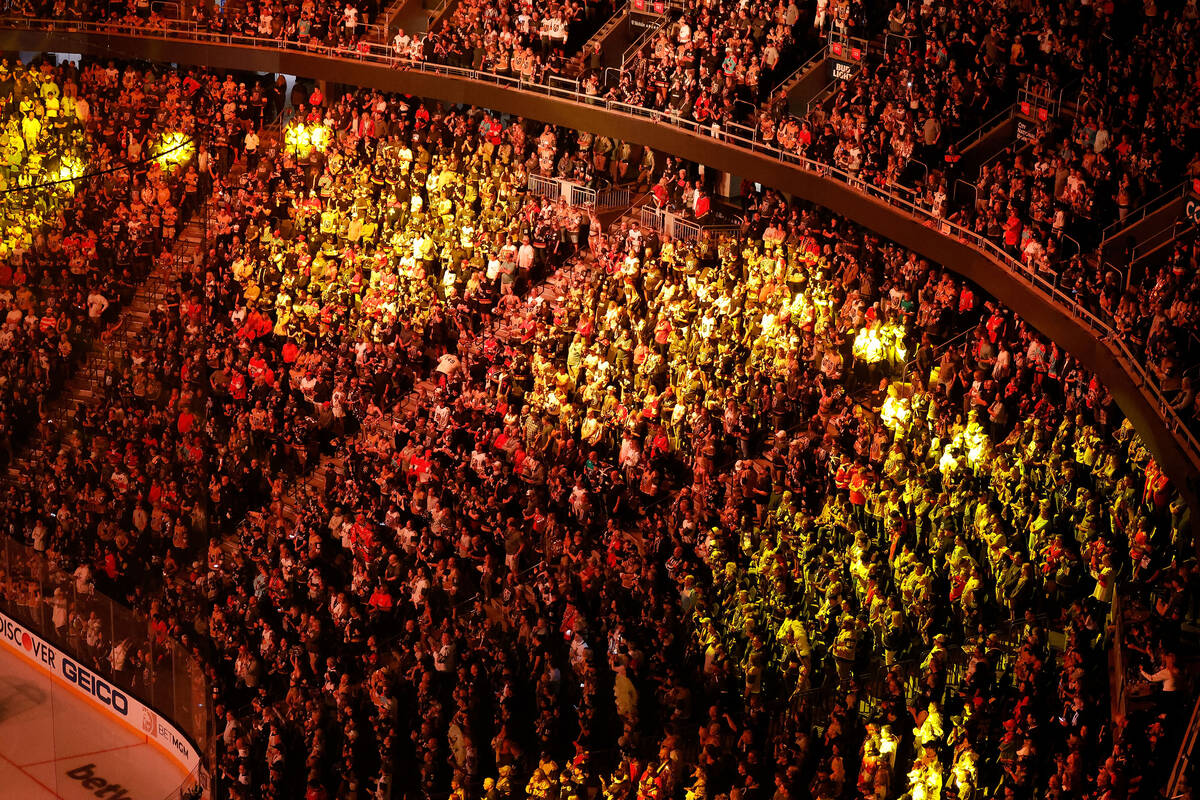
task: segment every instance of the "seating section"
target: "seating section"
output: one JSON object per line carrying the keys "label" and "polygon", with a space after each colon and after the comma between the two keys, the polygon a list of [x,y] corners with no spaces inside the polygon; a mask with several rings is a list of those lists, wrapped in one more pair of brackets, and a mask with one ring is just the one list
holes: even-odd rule
{"label": "seating section", "polygon": [[[213,798],[756,798],[1153,798],[1164,792],[1188,719],[1196,614],[1191,513],[1097,376],[980,288],[831,212],[746,184],[739,209],[721,202],[712,170],[630,144],[478,109],[302,81],[289,99],[286,79],[95,59],[77,63],[0,63],[0,305],[0,455],[11,467],[0,509],[7,530],[45,557],[0,578],[6,606],[55,634],[98,672],[138,692],[154,692],[154,639],[180,641],[208,676],[217,726],[210,758]],[[420,61],[584,89],[594,100],[644,106],[672,122],[729,131],[828,165],[985,237],[1113,327],[1188,427],[1200,429],[1197,237],[1186,218],[1147,239],[1140,206],[1177,200],[1200,186],[1196,2],[1086,3],[677,2],[615,69],[580,50],[617,8],[608,4],[451,1],[429,32],[394,30],[378,2],[135,3],[27,3],[10,13],[252,37],[287,48],[336,47],[403,68]],[[862,66],[796,103],[777,88],[802,63],[837,46],[858,48]],[[96,590],[129,604],[146,633],[107,628],[93,613]],[[120,313],[151,274],[169,288],[134,330]],[[631,191],[619,209],[570,204],[614,185]],[[202,219],[202,254],[182,259],[179,231]],[[686,216],[688,235],[648,220]]]}
{"label": "seating section", "polygon": [[12,461],[14,442],[34,430],[80,357],[94,341],[108,338],[118,308],[131,299],[136,285],[146,276],[155,257],[174,240],[183,218],[195,210],[199,179],[196,168],[176,168],[174,154],[192,146],[196,113],[183,95],[180,74],[94,64],[85,69],[5,62],[3,108],[5,116],[2,214],[4,233],[0,271],[0,301],[5,316],[0,339],[5,354],[0,394],[0,435],[8,463]]}
{"label": "seating section", "polygon": [[[1140,219],[1137,208],[1184,179],[1200,178],[1195,116],[1186,89],[1195,71],[1196,11],[1187,2],[1137,4],[903,4],[819,2],[812,6],[755,3],[663,6],[669,22],[617,69],[585,72],[579,88],[596,97],[640,105],[704,124],[752,123],[756,139],[835,165],[987,237],[1044,276],[1069,286],[1071,294],[1123,335],[1187,425],[1197,428],[1191,387],[1200,364],[1186,313],[1142,290],[1168,280],[1162,252],[1134,263],[1121,224]],[[582,43],[608,18],[609,8],[575,4],[481,6],[472,0],[453,5],[434,33],[385,31],[377,25],[383,12],[375,5],[289,6],[236,2],[193,6],[186,24],[266,39],[384,52],[397,64],[425,60],[539,81],[573,79]],[[866,66],[807,102],[806,112],[794,117],[775,87],[816,49],[815,36],[862,49]],[[178,4],[142,1],[126,6],[68,7],[64,4],[31,4],[17,11],[56,18],[79,16],[163,29],[181,23]],[[1011,105],[1027,111],[1022,139],[1009,139],[1002,152],[963,159],[980,123],[993,122]],[[1110,238],[1110,247],[1098,253],[1100,238]]]}
{"label": "seating section", "polygon": [[701,122],[743,119],[759,105],[760,98],[780,81],[789,58],[808,37],[800,18],[801,10],[794,1],[786,3],[685,3],[679,18],[663,27],[622,65],[620,83],[610,89],[608,96],[624,102],[670,112]]}
{"label": "seating section", "polygon": [[[271,84],[243,88],[233,75],[136,71],[85,66],[75,93],[118,120],[146,86],[162,89],[148,132],[196,129],[183,98],[220,97],[220,120],[162,180],[184,174],[182,208],[208,210],[205,257],[174,263],[170,288],[92,398],[38,435],[42,454],[1,501],[11,531],[47,555],[55,622],[101,672],[141,685],[151,650],[88,619],[91,587],[131,603],[157,635],[185,642],[210,675],[218,724],[212,759],[214,797],[565,796],[987,797],[1058,796],[1134,782],[1150,797],[1163,785],[1175,744],[1155,746],[1155,730],[1179,731],[1180,635],[1192,609],[1167,599],[1165,587],[1191,587],[1185,508],[1097,378],[976,287],[844,220],[766,190],[748,192],[741,231],[675,240],[624,216],[538,196],[563,179],[597,187],[632,167],[632,147],[492,114],[364,91],[297,92],[304,101],[271,123],[282,97]],[[1131,661],[1152,693],[1117,735],[1108,724],[1105,621],[1116,592],[1154,630]],[[671,207],[692,208],[713,186],[694,164],[649,158],[641,182],[661,186]],[[102,116],[89,125],[101,153],[138,141]],[[4,592],[31,616],[42,612],[12,575]]]}

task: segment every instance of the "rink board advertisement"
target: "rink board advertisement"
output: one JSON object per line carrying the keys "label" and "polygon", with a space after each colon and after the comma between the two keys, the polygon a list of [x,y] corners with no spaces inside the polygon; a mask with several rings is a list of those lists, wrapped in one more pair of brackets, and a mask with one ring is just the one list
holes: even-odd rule
{"label": "rink board advertisement", "polygon": [[73,657],[50,644],[7,615],[0,613],[0,641],[38,667],[66,684],[101,708],[109,715],[144,734],[190,773],[199,765],[199,756],[189,739],[152,709],[76,661]]}

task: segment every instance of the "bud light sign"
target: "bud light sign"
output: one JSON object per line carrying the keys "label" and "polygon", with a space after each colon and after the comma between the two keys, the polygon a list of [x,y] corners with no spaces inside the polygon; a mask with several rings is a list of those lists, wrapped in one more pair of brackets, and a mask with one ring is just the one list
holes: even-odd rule
{"label": "bud light sign", "polygon": [[854,75],[854,67],[850,64],[842,61],[832,60],[831,64],[833,80],[848,80]]}

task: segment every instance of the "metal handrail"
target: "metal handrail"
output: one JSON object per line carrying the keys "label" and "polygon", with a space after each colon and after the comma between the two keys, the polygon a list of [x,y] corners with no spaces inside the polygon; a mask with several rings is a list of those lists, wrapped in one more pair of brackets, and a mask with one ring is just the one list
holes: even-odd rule
{"label": "metal handrail", "polygon": [[815,53],[771,90],[771,95],[777,94],[784,90],[787,85],[796,80],[828,55],[828,44],[825,44]]}
{"label": "metal handrail", "polygon": [[1191,763],[1197,740],[1200,736],[1200,697],[1198,697],[1194,705],[1184,737],[1182,744],[1173,765],[1164,796],[1169,800],[1177,800],[1187,795],[1180,789],[1180,784]]}
{"label": "metal handrail", "polygon": [[557,88],[570,87],[576,92],[580,91],[580,82],[578,78],[558,75],[547,75],[546,78],[548,83],[552,85],[557,85]]}
{"label": "metal handrail", "polygon": [[1118,235],[1126,228],[1140,221],[1150,214],[1177,197],[1187,197],[1189,182],[1185,180],[1165,190],[1158,195],[1142,204],[1136,209],[1125,217],[1107,225],[1101,232],[1101,242],[1106,241]]}
{"label": "metal handrail", "polygon": [[1082,251],[1081,245],[1077,239],[1071,236],[1064,234],[1060,234],[1059,237],[1063,241],[1071,243],[1074,247],[1074,254],[1070,254],[1076,256],[1081,255]]}
{"label": "metal handrail", "polygon": [[647,205],[644,205],[639,208],[639,222],[641,226],[650,229],[661,232],[663,230],[665,210]]}
{"label": "metal handrail", "polygon": [[869,39],[853,36],[844,31],[837,31],[831,30],[827,35],[826,40],[828,44],[839,43],[845,46],[857,46],[865,56],[871,44]]}
{"label": "metal handrail", "polygon": [[960,178],[955,180],[955,184],[953,192],[955,201],[962,203],[957,199],[958,188],[960,184],[969,188],[972,192],[972,206],[973,208],[978,206],[978,186],[975,184]]}
{"label": "metal handrail", "polygon": [[386,6],[383,11],[383,21],[381,26],[384,32],[385,38],[391,34],[391,22],[402,10],[409,0],[391,0]]}
{"label": "metal handrail", "polygon": [[956,149],[960,154],[966,148],[983,138],[985,134],[1001,123],[1001,118],[1010,119],[1015,115],[1016,105],[1010,104],[995,115],[961,138],[955,144]]}
{"label": "metal handrail", "polygon": [[621,70],[624,71],[630,60],[647,44],[652,41],[655,36],[664,29],[671,20],[670,15],[663,14],[657,24],[647,27],[637,39],[622,53],[621,62]]}
{"label": "metal handrail", "polygon": [[1130,265],[1134,264],[1145,258],[1160,247],[1175,240],[1181,233],[1185,233],[1195,226],[1188,220],[1175,220],[1165,226],[1161,229],[1135,245],[1130,252]]}
{"label": "metal handrail", "polygon": [[915,164],[920,166],[923,170],[923,174],[921,179],[922,183],[928,179],[929,169],[928,165],[925,162],[915,158],[908,158],[908,164]]}
{"label": "metal handrail", "polygon": [[595,194],[594,205],[597,209],[604,208],[625,208],[631,205],[633,196],[633,191],[630,185],[612,186],[600,190]]}
{"label": "metal handrail", "polygon": [[547,177],[531,173],[528,177],[527,189],[532,193],[540,197],[546,198],[550,200],[556,200],[562,195],[562,181],[556,178]]}
{"label": "metal handrail", "polygon": [[567,179],[551,177],[532,173],[528,175],[527,188],[529,192],[552,201],[563,199],[571,206],[582,208],[615,208],[628,206],[632,198],[632,192],[629,186],[612,186],[602,189],[586,186]]}
{"label": "metal handrail", "polygon": [[426,31],[433,32],[435,28],[435,24],[439,21],[452,0],[439,0],[436,4],[427,10],[426,14],[428,22]]}
{"label": "metal handrail", "polygon": [[[592,107],[602,103],[607,111],[663,123],[700,136],[716,139],[751,152],[761,153],[824,177],[841,181],[910,215],[913,219],[982,252],[1017,279],[1067,311],[1113,353],[1139,390],[1156,405],[1160,417],[1194,464],[1200,465],[1200,443],[1165,397],[1143,363],[1130,352],[1127,345],[1110,324],[1027,265],[1014,258],[995,243],[972,230],[933,215],[930,210],[831,165],[726,131],[719,122],[699,123],[679,115],[594,96],[490,72],[398,58],[387,52],[389,48],[373,44],[357,49],[293,41],[285,47],[333,58],[373,62],[417,72],[438,74],[514,88]],[[68,32],[94,32],[107,35],[126,35],[168,41],[178,39],[279,50],[280,41],[205,31],[190,23],[166,26],[150,30],[129,24],[0,17],[0,26]]]}
{"label": "metal handrail", "polygon": [[1112,273],[1117,277],[1118,281],[1117,285],[1123,288],[1121,290],[1128,290],[1129,286],[1129,281],[1130,271],[1121,269],[1104,259],[1101,263],[1101,269],[1102,273]]}
{"label": "metal handrail", "polygon": [[725,123],[725,129],[733,132],[736,134],[740,133],[743,138],[747,138],[753,140],[757,138],[757,128],[740,123],[730,121]]}
{"label": "metal handrail", "polygon": [[676,239],[687,242],[695,242],[705,233],[720,235],[735,235],[740,232],[740,225],[718,223],[708,224],[662,208],[645,205],[639,208],[639,221],[642,226]]}
{"label": "metal handrail", "polygon": [[906,43],[909,47],[910,51],[912,50],[914,41],[924,37],[920,34],[911,35],[897,34],[889,31],[884,31],[883,49],[885,53],[890,52],[890,40],[895,39],[899,39]]}
{"label": "metal handrail", "polygon": [[1033,147],[1033,143],[1029,141],[1017,140],[993,154],[979,164],[979,171],[981,172],[983,168],[1007,154],[1011,155],[1015,155]]}
{"label": "metal handrail", "polygon": [[1056,116],[1061,108],[1062,95],[1064,90],[1060,89],[1057,99],[1050,95],[1041,93],[1023,86],[1018,91],[1018,104],[1022,102],[1027,102],[1032,106],[1046,109],[1051,116]]}
{"label": "metal handrail", "polygon": [[164,8],[171,7],[174,9],[174,16],[167,19],[181,19],[181,8],[180,3],[176,0],[155,0],[151,5],[152,12],[162,14]]}
{"label": "metal handrail", "polygon": [[827,101],[831,95],[831,88],[840,82],[838,79],[834,79],[825,85],[806,103],[805,114],[806,117],[811,114],[814,104],[822,105]]}
{"label": "metal handrail", "polygon": [[592,34],[582,47],[580,55],[584,57],[585,64],[588,55],[592,48],[604,40],[619,23],[633,13],[632,4],[628,1],[614,10],[613,14],[604,22],[596,32]]}
{"label": "metal handrail", "polygon": [[563,185],[567,190],[567,204],[574,207],[596,207],[597,190],[593,188],[571,183]]}

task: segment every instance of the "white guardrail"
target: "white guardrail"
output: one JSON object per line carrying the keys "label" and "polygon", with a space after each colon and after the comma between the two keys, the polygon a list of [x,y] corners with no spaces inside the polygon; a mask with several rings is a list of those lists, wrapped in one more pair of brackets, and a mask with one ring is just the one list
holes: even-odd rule
{"label": "white guardrail", "polygon": [[67,33],[84,33],[205,42],[215,44],[303,52],[326,57],[374,63],[393,68],[478,81],[593,106],[602,106],[608,111],[662,123],[753,152],[763,153],[826,178],[837,180],[905,212],[937,232],[978,249],[1000,264],[1006,271],[1069,312],[1081,324],[1087,327],[1123,365],[1134,381],[1152,403],[1193,464],[1200,466],[1200,442],[1172,407],[1146,367],[1130,351],[1123,337],[1109,324],[1036,271],[1012,257],[993,242],[971,230],[936,216],[924,207],[833,166],[732,131],[719,122],[699,123],[671,112],[605,99],[580,90],[577,80],[573,86],[558,86],[540,83],[513,76],[396,57],[389,46],[363,41],[355,48],[343,48],[308,42],[294,42],[206,31],[192,22],[170,21],[157,28],[115,23],[9,17],[0,17],[0,27]]}
{"label": "white guardrail", "polygon": [[527,187],[530,192],[538,196],[551,201],[562,199],[570,206],[584,208],[606,209],[628,207],[632,201],[632,190],[626,186],[611,186],[599,189],[585,186],[566,179],[549,177],[533,173],[528,176]]}
{"label": "white guardrail", "polygon": [[639,223],[643,228],[650,229],[687,243],[695,243],[704,235],[719,237],[725,235],[737,235],[740,230],[740,225],[720,223],[709,224],[650,205],[644,205],[639,208]]}

